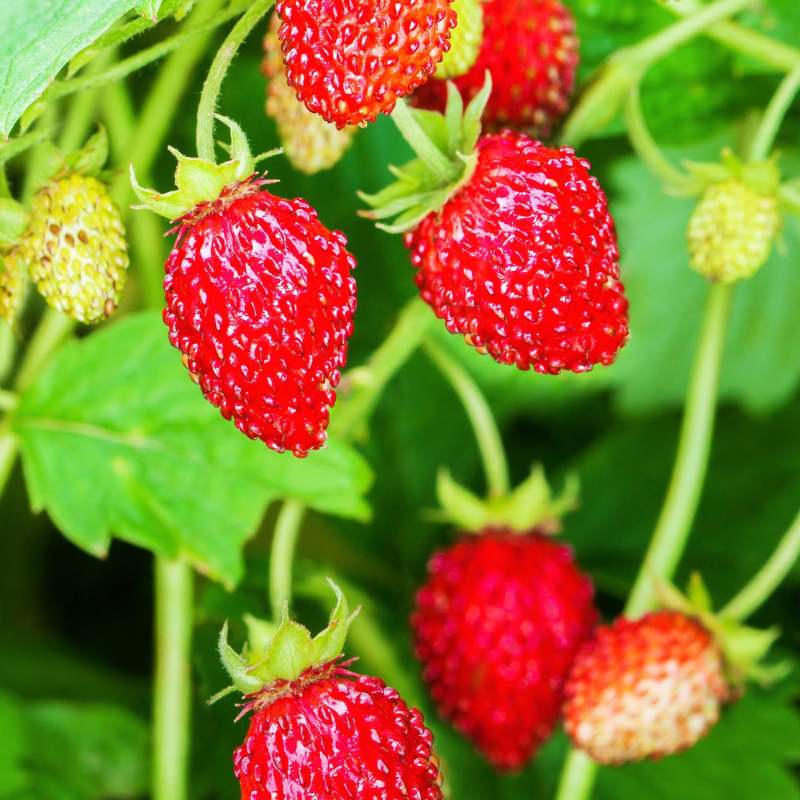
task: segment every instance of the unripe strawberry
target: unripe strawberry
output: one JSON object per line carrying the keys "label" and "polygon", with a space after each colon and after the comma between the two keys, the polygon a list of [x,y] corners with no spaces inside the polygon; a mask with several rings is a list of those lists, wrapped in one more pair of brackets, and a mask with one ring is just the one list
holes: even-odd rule
{"label": "unripe strawberry", "polygon": [[313,174],[332,167],[338,162],[350,145],[357,127],[348,126],[340,130],[317,114],[311,113],[297,98],[295,90],[287,84],[280,44],[276,33],[281,19],[273,13],[269,31],[263,41],[265,56],[262,62],[262,72],[268,79],[266,109],[266,114],[275,120],[280,140],[285,154],[294,168],[307,174]]}
{"label": "unripe strawberry", "polygon": [[775,238],[781,227],[781,220],[778,199],[774,193],[762,193],[747,185],[744,181],[733,178],[721,183],[714,183],[707,187],[690,220],[687,233],[692,269],[711,280],[726,283],[733,283],[752,277],[768,259]]}
{"label": "unripe strawberry", "polygon": [[618,618],[613,625],[598,628],[593,638],[584,644],[576,658],[566,685],[565,728],[575,745],[600,764],[617,764],[649,758],[659,758],[686,749],[708,733],[719,718],[721,704],[729,697],[730,691],[724,670],[722,653],[711,633],[697,620],[675,611],[657,611],[636,620]]}
{"label": "unripe strawberry", "polygon": [[439,80],[454,78],[465,74],[475,63],[482,44],[484,31],[482,0],[453,0],[452,7],[457,16],[457,24],[451,33],[450,42],[450,50],[445,53],[441,63],[436,69],[435,76]]}
{"label": "unripe strawberry", "polygon": [[109,196],[107,187],[95,178],[74,173],[46,185],[33,199],[31,227],[21,244],[20,255],[29,266],[31,277],[49,305],[79,322],[95,323],[109,316],[119,304],[129,265],[125,232],[118,210]]}
{"label": "unripe strawberry", "polygon": [[14,248],[10,252],[0,255],[0,319],[4,320],[9,324],[13,326],[22,309],[28,282],[25,265],[19,255],[19,248]]}

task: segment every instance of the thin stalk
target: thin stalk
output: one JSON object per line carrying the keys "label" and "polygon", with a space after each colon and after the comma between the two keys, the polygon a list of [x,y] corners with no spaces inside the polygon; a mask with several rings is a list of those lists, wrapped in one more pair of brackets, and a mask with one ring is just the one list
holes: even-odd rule
{"label": "thin stalk", "polygon": [[591,796],[599,767],[597,763],[593,761],[582,751],[570,749],[567,756],[555,800],[588,800]]}
{"label": "thin stalk", "polygon": [[[721,21],[707,28],[703,33],[734,51],[754,59],[779,71],[788,72],[800,64],[800,51],[784,43],[764,35],[735,22]],[[660,0],[655,0],[678,16],[687,17],[697,13],[703,9],[704,5],[696,0],[683,0],[664,3]]]}
{"label": "thin stalk", "polygon": [[21,191],[23,201],[29,199],[38,189],[47,171],[47,166],[52,150],[52,146],[48,140],[58,118],[58,109],[56,105],[50,103],[44,110],[38,121],[37,129],[31,134],[33,139],[40,142],[28,153],[25,169],[25,175]]}
{"label": "thin stalk", "polygon": [[786,75],[770,102],[759,125],[750,148],[749,159],[754,162],[766,159],[769,155],[778,132],[785,116],[793,102],[800,87],[800,62],[796,67]]}
{"label": "thin stalk", "polygon": [[7,482],[12,472],[18,451],[18,441],[11,429],[11,417],[6,417],[0,424],[0,498],[2,498]]}
{"label": "thin stalk", "polygon": [[656,601],[656,592],[653,579],[670,580],[683,552],[701,495],[710,455],[723,351],[733,294],[733,286],[713,283],[709,289],[699,342],[688,392],[675,463],[667,495],[648,550],[625,609],[626,616],[637,617],[650,608]]}
{"label": "thin stalk", "polygon": [[193,603],[193,574],[190,566],[183,560],[172,561],[161,557],[155,557],[155,585],[156,625],[155,638],[156,656],[154,686],[152,768],[152,800],[185,800],[187,796],[191,686],[190,656],[191,652]]}
{"label": "thin stalk", "polygon": [[432,141],[414,118],[412,111],[403,99],[399,99],[396,104],[391,116],[400,132],[419,158],[438,180],[445,182],[458,178],[458,168],[454,166]]}
{"label": "thin stalk", "polygon": [[273,620],[279,623],[285,601],[291,604],[292,594],[292,568],[295,549],[306,507],[302,502],[294,499],[285,499],[275,527],[271,551],[270,566],[270,596]]}
{"label": "thin stalk", "polygon": [[465,369],[437,344],[428,339],[424,346],[425,351],[447,380],[459,398],[470,420],[479,448],[490,495],[501,496],[508,493],[510,486],[508,467],[501,437],[489,405],[477,385]]}
{"label": "thin stalk", "polygon": [[22,393],[32,385],[49,362],[54,354],[60,347],[65,339],[69,337],[76,326],[74,321],[57,311],[47,308],[29,344],[26,355],[20,367],[14,386],[15,390]]}
{"label": "thin stalk", "polygon": [[345,375],[353,391],[344,397],[331,422],[331,434],[337,438],[350,439],[355,436],[370,416],[387,384],[422,343],[433,317],[429,308],[420,298],[415,298],[403,308],[392,331],[364,366],[350,371]]}
{"label": "thin stalk", "polygon": [[13,367],[14,363],[17,346],[17,341],[11,326],[0,320],[0,387],[5,383]]}
{"label": "thin stalk", "polygon": [[254,27],[274,4],[274,0],[255,0],[248,10],[244,13],[226,38],[216,55],[207,75],[202,92],[197,114],[197,132],[196,137],[197,151],[199,158],[215,162],[215,152],[213,135],[214,125],[214,114],[216,110],[221,85],[229,67],[240,46]]}
{"label": "thin stalk", "polygon": [[669,186],[679,186],[687,180],[687,176],[667,159],[653,138],[646,124],[641,107],[640,94],[640,86],[638,82],[631,90],[623,110],[623,115],[629,139],[638,156],[656,176]]}
{"label": "thin stalk", "polygon": [[120,80],[179,48],[197,36],[212,30],[233,18],[240,15],[244,7],[244,3],[236,3],[229,8],[219,12],[212,19],[201,25],[188,26],[173,36],[148,48],[100,73],[58,82],[50,86],[42,96],[42,102],[49,102],[79,92]]}
{"label": "thin stalk", "polygon": [[721,617],[743,621],[751,615],[767,600],[783,581],[800,556],[800,513],[782,538],[773,554],[752,580],[719,612]]}

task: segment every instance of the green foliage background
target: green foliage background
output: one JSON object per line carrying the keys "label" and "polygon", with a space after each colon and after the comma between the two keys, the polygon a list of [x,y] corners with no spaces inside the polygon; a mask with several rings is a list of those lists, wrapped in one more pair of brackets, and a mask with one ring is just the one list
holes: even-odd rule
{"label": "green foliage background", "polygon": [[[235,644],[243,640],[242,613],[267,616],[267,559],[276,498],[289,494],[312,505],[299,550],[299,617],[320,626],[330,598],[319,589],[322,575],[334,575],[365,611],[352,630],[349,653],[360,657],[358,668],[379,673],[427,712],[455,799],[552,797],[566,741],[558,735],[523,775],[500,779],[432,712],[408,648],[407,615],[431,550],[450,541],[451,532],[424,521],[423,509],[434,507],[433,478],[442,464],[478,492],[482,489],[478,454],[465,416],[445,382],[422,355],[414,356],[383,397],[365,438],[352,447],[338,442],[303,462],[270,453],[223,422],[188,380],[156,312],[145,307],[161,268],[136,262],[119,320],[67,347],[24,398],[17,420],[23,460],[0,504],[0,800],[94,800],[141,797],[146,793],[152,577],[146,550],[165,555],[187,553],[202,574],[196,620],[192,797],[202,800],[237,796],[230,755],[245,733],[230,699],[208,709],[203,701],[225,684],[214,646],[222,621],[231,619]],[[567,519],[564,534],[596,581],[605,615],[618,613],[646,547],[668,480],[705,287],[688,269],[683,237],[693,202],[667,196],[633,154],[617,122],[581,149],[608,191],[617,226],[634,336],[614,366],[581,376],[546,377],[498,366],[437,328],[439,340],[476,376],[501,421],[515,481],[539,460],[556,479],[573,469],[582,480],[582,506]],[[800,506],[800,223],[788,219],[781,244],[758,276],[738,291],[723,370],[722,401],[709,480],[681,574],[699,568],[720,606],[758,569]],[[708,739],[689,752],[658,763],[602,771],[596,795],[601,800],[679,799],[718,800],[800,800],[800,726],[796,673],[771,692],[754,689],[725,715]],[[411,268],[402,243],[359,218],[356,190],[375,191],[388,181],[387,163],[402,163],[411,153],[388,118],[358,133],[352,149],[332,171],[310,178],[295,173],[281,156],[267,164],[277,193],[307,198],[328,227],[345,230],[358,263],[359,305],[349,364],[360,365],[383,340],[402,304],[414,295]],[[655,66],[642,86],[647,121],[671,158],[714,158],[723,144],[737,144],[781,77],[701,36]],[[606,57],[674,21],[669,12],[646,0],[571,0],[582,44],[584,81]],[[278,145],[274,127],[264,116],[259,37],[251,37],[225,80],[220,112],[239,121],[259,153]],[[754,621],[783,626],[780,654],[800,661],[799,569]],[[766,0],[742,18],[749,26],[790,43],[800,42],[800,7],[795,0]],[[183,152],[194,153],[194,108],[205,70],[198,69],[168,141]],[[786,175],[800,176],[800,111],[789,115],[779,142]],[[128,81],[136,105],[141,104],[156,71],[149,67]],[[165,152],[152,177],[158,189],[170,188],[173,163]],[[132,53],[163,35],[160,26],[124,47]],[[31,99],[3,106],[2,125]],[[42,61],[45,81],[56,73]],[[116,3],[113,17],[133,3]]]}

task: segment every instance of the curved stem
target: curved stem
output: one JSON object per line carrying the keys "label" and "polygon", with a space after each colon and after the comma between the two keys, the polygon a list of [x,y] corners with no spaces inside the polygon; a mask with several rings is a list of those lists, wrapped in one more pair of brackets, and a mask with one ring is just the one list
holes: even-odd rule
{"label": "curved stem", "polygon": [[752,614],[767,600],[783,581],[800,556],[800,513],[784,535],[775,551],[755,577],[719,612],[720,616],[739,621],[743,621]]}
{"label": "curved stem", "polygon": [[750,148],[749,160],[754,162],[767,159],[779,129],[786,114],[793,102],[800,87],[800,62],[793,70],[789,72],[781,83],[766,109]]}
{"label": "curved stem", "polygon": [[700,337],[688,392],[676,458],[668,491],[654,534],[625,609],[626,616],[636,617],[651,607],[657,598],[652,578],[670,580],[683,552],[701,495],[710,453],[715,417],[721,363],[727,326],[733,295],[733,286],[713,283],[709,289]]}
{"label": "curved stem", "polygon": [[638,82],[631,90],[623,110],[623,115],[629,139],[634,149],[639,157],[653,173],[669,186],[677,186],[687,181],[687,176],[672,164],[661,151],[647,127],[642,111],[640,99],[640,86]]}
{"label": "curved stem", "polygon": [[270,597],[273,619],[276,623],[280,621],[285,601],[291,603],[292,595],[292,567],[295,548],[306,508],[302,502],[294,499],[285,499],[274,530],[270,562]]}
{"label": "curved stem", "polygon": [[469,418],[477,441],[484,467],[489,493],[494,496],[501,496],[508,493],[510,486],[509,474],[502,440],[489,405],[478,387],[466,370],[438,345],[429,340],[424,345],[425,351],[447,380],[460,399]]}
{"label": "curved stem", "polygon": [[345,378],[353,391],[343,398],[342,405],[331,421],[330,431],[333,436],[345,439],[355,437],[371,415],[386,385],[422,343],[430,323],[433,319],[430,309],[420,298],[414,298],[402,309],[392,331],[363,367],[358,367],[346,373]]}
{"label": "curved stem", "polygon": [[570,749],[567,755],[556,795],[556,800],[588,800],[591,796],[599,765],[581,751]]}
{"label": "curved stem", "polygon": [[191,567],[181,559],[172,561],[159,556],[155,561],[156,630],[155,634],[156,656],[154,685],[152,771],[152,800],[186,800],[187,794],[191,687],[191,670],[190,661],[193,618],[193,575]]}
{"label": "curved stem", "polygon": [[274,0],[256,0],[239,20],[226,38],[216,55],[207,75],[203,88],[197,114],[197,130],[196,135],[197,151],[199,158],[215,162],[215,152],[213,135],[214,123],[213,115],[216,109],[221,85],[227,71],[241,44],[254,27],[273,5]]}
{"label": "curved stem", "polygon": [[74,321],[57,311],[47,308],[28,346],[28,350],[15,380],[14,389],[22,393],[32,385],[66,338],[70,335],[76,326]]}
{"label": "curved stem", "polygon": [[438,180],[445,182],[458,178],[458,173],[455,167],[431,140],[416,120],[410,108],[403,99],[399,99],[396,103],[395,107],[391,114],[391,118],[395,123],[400,132],[419,158]]}

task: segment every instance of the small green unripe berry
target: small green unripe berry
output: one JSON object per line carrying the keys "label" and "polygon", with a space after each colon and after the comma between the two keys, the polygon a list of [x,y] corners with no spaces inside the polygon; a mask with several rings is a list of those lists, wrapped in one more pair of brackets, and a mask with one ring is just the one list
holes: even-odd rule
{"label": "small green unripe berry", "polygon": [[759,193],[740,180],[732,179],[724,182],[711,184],[705,191],[690,220],[687,233],[691,268],[707,278],[724,283],[733,283],[752,277],[768,259],[775,238],[781,226],[778,200],[774,194]]}
{"label": "small green unripe berry", "polygon": [[457,18],[457,25],[451,32],[450,41],[451,48],[445,53],[441,62],[436,69],[435,78],[440,79],[454,78],[465,74],[476,62],[483,41],[483,11],[481,5],[481,0],[453,0],[452,7],[456,12]]}
{"label": "small green unripe berry", "polygon": [[82,323],[96,323],[109,316],[119,304],[129,264],[125,234],[118,209],[110,199],[106,186],[94,178],[73,174],[45,186],[33,199],[31,228],[20,246],[20,252],[39,291],[50,306]]}
{"label": "small green unripe berry", "polygon": [[10,325],[14,325],[23,305],[28,282],[24,263],[19,256],[19,249],[15,248],[9,252],[0,255],[0,319],[4,320]]}

